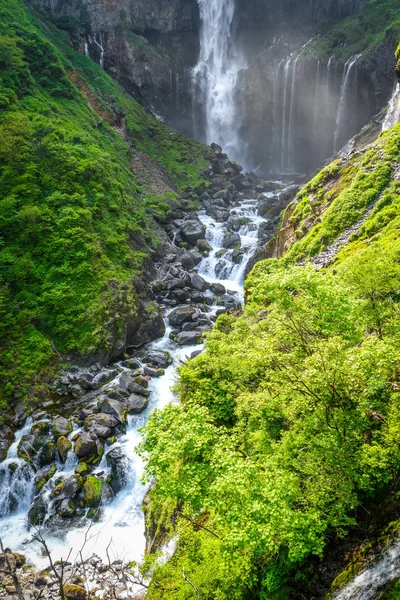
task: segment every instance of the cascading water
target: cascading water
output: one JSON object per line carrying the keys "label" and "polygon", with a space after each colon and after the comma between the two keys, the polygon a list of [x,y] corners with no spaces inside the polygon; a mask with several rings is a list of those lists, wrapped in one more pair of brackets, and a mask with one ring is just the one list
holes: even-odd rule
{"label": "cascading water", "polygon": [[393,127],[400,122],[400,83],[398,82],[396,84],[390,100],[386,116],[382,126],[382,130],[385,131],[389,130]]}
{"label": "cascading water", "polygon": [[361,58],[361,54],[351,57],[346,63],[344,68],[342,82],[341,86],[339,103],[336,118],[334,141],[334,152],[336,153],[340,149],[341,135],[343,127],[343,122],[345,114],[346,102],[348,96],[352,73],[357,61]]}
{"label": "cascading water", "polygon": [[233,22],[235,10],[235,0],[198,0],[199,4],[201,22],[200,45],[200,54],[197,66],[193,70],[194,93],[199,105],[204,108],[205,130],[205,141],[209,144],[215,142],[222,146],[232,159],[241,161],[240,151],[239,126],[235,100],[235,93],[238,75],[242,65],[233,37]]}
{"label": "cascading water", "polygon": [[[140,428],[145,424],[152,410],[163,407],[176,400],[172,388],[177,376],[177,367],[190,356],[193,351],[201,349],[202,345],[180,346],[170,338],[171,327],[167,326],[164,337],[150,344],[147,351],[168,351],[174,362],[166,368],[164,376],[152,378],[149,385],[150,401],[148,408],[140,415],[128,417],[126,435],[120,435],[112,446],[106,449],[101,462],[92,474],[105,477],[110,473],[106,457],[112,449],[120,449],[126,460],[125,485],[117,495],[102,506],[101,517],[98,522],[64,521],[57,516],[52,495],[55,485],[74,474],[78,459],[71,449],[66,464],[57,463],[57,475],[46,483],[40,492],[46,505],[50,529],[43,529],[54,560],[66,557],[72,547],[71,560],[75,560],[87,537],[83,555],[88,557],[95,553],[104,561],[108,563],[107,550],[112,559],[141,561],[145,550],[144,519],[142,505],[148,488],[141,483],[144,463],[134,450],[141,440]],[[223,240],[228,230],[227,223],[219,223],[203,211],[199,212],[199,217],[206,227],[206,236],[212,248],[209,256],[198,265],[197,270],[209,283],[222,283],[235,299],[236,305],[243,302],[243,283],[247,265],[257,248],[257,238],[259,226],[265,219],[258,216],[258,201],[246,199],[230,208],[228,222],[235,223],[240,247],[233,250],[223,249]],[[32,540],[27,525],[28,508],[36,491],[34,484],[35,471],[30,465],[17,456],[17,448],[22,436],[29,433],[33,424],[29,421],[23,429],[19,431],[6,459],[0,466],[1,496],[0,537],[5,545],[22,552],[28,560],[39,567],[47,566],[47,559],[42,557],[39,546]],[[121,373],[103,389],[117,389]],[[209,306],[209,317],[213,316],[221,306]],[[76,429],[68,435],[71,441],[80,431]],[[164,315],[167,322],[171,309],[165,309]],[[86,534],[90,522],[90,535]]]}
{"label": "cascading water", "polygon": [[384,587],[394,579],[400,577],[400,542],[394,543],[394,545],[387,549],[378,562],[365,569],[346,586],[334,595],[334,600],[374,600],[384,589]]}

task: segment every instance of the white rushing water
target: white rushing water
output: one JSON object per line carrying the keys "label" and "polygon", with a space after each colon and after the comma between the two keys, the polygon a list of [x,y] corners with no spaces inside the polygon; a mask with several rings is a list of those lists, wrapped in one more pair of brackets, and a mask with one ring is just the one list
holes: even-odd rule
{"label": "white rushing water", "polygon": [[396,542],[392,547],[388,548],[377,562],[364,570],[357,576],[345,587],[334,595],[334,600],[374,600],[384,588],[389,583],[394,579],[400,577],[400,542]]}
{"label": "white rushing water", "polygon": [[340,93],[339,105],[337,110],[335,131],[334,138],[334,152],[336,153],[339,149],[340,138],[342,133],[344,116],[346,106],[346,102],[349,95],[349,90],[352,74],[357,62],[361,58],[362,54],[358,54],[351,57],[346,63],[344,68]]}
{"label": "white rushing water", "polygon": [[385,119],[382,126],[382,130],[385,131],[389,130],[393,127],[400,122],[400,84],[398,81],[394,88],[391,98],[389,102],[388,108]]}
{"label": "white rushing water", "polygon": [[[146,422],[150,413],[156,408],[162,408],[176,399],[172,389],[177,377],[177,366],[190,357],[193,351],[202,350],[202,345],[179,347],[169,336],[171,329],[168,325],[164,337],[150,344],[147,349],[169,351],[173,361],[162,377],[152,379],[149,384],[150,402],[145,412],[138,416],[130,416],[126,433],[118,437],[116,443],[106,450],[102,460],[95,470],[95,474],[107,477],[108,471],[106,453],[119,446],[127,458],[126,485],[110,503],[103,505],[99,522],[91,522],[75,524],[67,519],[63,527],[53,531],[50,527],[43,527],[54,560],[67,557],[72,547],[71,560],[75,560],[84,543],[85,534],[88,538],[82,556],[89,557],[94,553],[107,562],[107,547],[112,560],[141,561],[145,550],[144,519],[142,504],[148,488],[141,481],[144,468],[143,461],[134,450],[141,440],[140,429]],[[0,498],[2,511],[0,515],[0,535],[5,546],[24,553],[28,560],[39,567],[47,566],[47,559],[43,557],[37,544],[32,541],[32,532],[28,530],[27,519],[28,509],[36,491],[33,484],[34,469],[17,456],[17,448],[22,435],[29,434],[32,424],[29,420],[24,428],[18,432],[15,441],[9,450],[7,459],[0,465]],[[230,219],[240,220],[238,228],[242,250],[242,261],[237,264],[233,261],[232,252],[221,247],[226,230],[226,224],[219,223],[201,211],[199,216],[206,227],[206,236],[213,248],[212,253],[198,265],[198,272],[211,283],[221,283],[235,296],[237,303],[243,302],[243,283],[247,264],[256,250],[258,229],[263,219],[258,216],[258,201],[246,200],[230,209]],[[57,473],[44,487],[44,498],[49,507],[48,515],[56,514],[52,507],[51,493],[56,483],[73,475],[78,460],[71,449],[65,465],[57,462]],[[209,306],[209,316],[214,314],[221,306]],[[105,387],[117,386],[121,374]],[[75,428],[69,437],[73,437],[79,430]],[[171,309],[165,309],[166,320]],[[87,536],[87,529],[88,523],[92,526]]]}
{"label": "white rushing water", "polygon": [[235,96],[238,74],[243,65],[233,38],[233,22],[235,11],[235,0],[198,0],[200,12],[201,25],[200,40],[200,53],[198,63],[193,71],[194,92],[199,105],[203,107],[205,123],[205,141],[209,144],[214,142],[220,144],[233,160],[241,160],[239,132],[239,124],[235,100]]}

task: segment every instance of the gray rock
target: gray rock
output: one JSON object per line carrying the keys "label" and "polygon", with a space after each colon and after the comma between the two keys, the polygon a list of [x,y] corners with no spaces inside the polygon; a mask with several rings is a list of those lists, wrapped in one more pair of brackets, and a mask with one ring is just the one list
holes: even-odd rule
{"label": "gray rock", "polygon": [[69,518],[73,517],[76,513],[76,506],[74,500],[73,500],[69,498],[66,498],[62,500],[59,510],[59,515],[64,518]]}
{"label": "gray rock", "polygon": [[189,244],[194,246],[199,239],[203,239],[205,234],[206,229],[204,225],[198,220],[188,220],[182,224],[181,230],[184,237]]}
{"label": "gray rock", "polygon": [[205,239],[199,239],[196,244],[198,249],[202,254],[206,254],[208,255],[212,250],[212,248],[208,241]]}
{"label": "gray rock", "polygon": [[147,408],[149,401],[147,398],[134,394],[129,396],[126,402],[129,414],[135,415],[136,414],[140,414]]}
{"label": "gray rock", "polygon": [[220,296],[224,295],[226,293],[226,289],[225,288],[222,284],[218,283],[214,283],[210,285],[211,289],[211,290],[215,295]]}
{"label": "gray rock", "polygon": [[[150,394],[150,392],[127,375],[123,374],[120,379],[119,384],[120,389],[124,392],[132,393],[148,397]],[[107,410],[103,412],[108,412]]]}
{"label": "gray rock", "polygon": [[227,232],[228,233],[224,236],[222,244],[225,249],[229,249],[240,248],[241,244],[241,239],[239,234]]}
{"label": "gray rock", "polygon": [[195,273],[191,275],[191,284],[193,288],[201,292],[205,291],[206,290],[210,287],[209,283],[202,277],[197,273]]}
{"label": "gray rock", "polygon": [[202,336],[201,332],[195,331],[191,332],[181,332],[176,336],[176,340],[179,345],[188,345],[197,344],[201,342]]}
{"label": "gray rock", "polygon": [[91,428],[91,431],[97,436],[101,438],[105,439],[109,438],[112,434],[112,429],[98,424],[93,424]]}
{"label": "gray rock", "polygon": [[89,422],[93,422],[97,424],[111,429],[117,426],[120,421],[116,417],[111,414],[108,414],[103,412],[91,416],[86,420]]}
{"label": "gray rock", "polygon": [[181,264],[183,268],[189,270],[193,269],[195,265],[195,261],[192,254],[188,252],[184,252],[181,256],[178,257],[177,261]]}
{"label": "gray rock", "polygon": [[107,465],[109,466],[111,472],[108,481],[115,495],[124,487],[125,487],[128,481],[129,463],[127,458],[120,447],[114,448],[107,453],[106,458]]}
{"label": "gray rock", "polygon": [[52,432],[55,438],[63,436],[67,437],[71,433],[73,428],[71,423],[65,418],[61,416],[57,416],[53,421],[51,425]]}
{"label": "gray rock", "polygon": [[115,377],[118,373],[118,371],[105,369],[99,373],[94,377],[92,382],[92,386],[94,389],[98,389],[103,386]]}
{"label": "gray rock", "polygon": [[168,319],[170,325],[174,327],[178,327],[183,324],[183,323],[192,319],[192,315],[196,313],[196,311],[193,307],[189,306],[184,306],[176,309],[169,314]]}
{"label": "gray rock", "polygon": [[81,432],[75,442],[74,451],[76,455],[80,458],[96,456],[98,452],[98,447],[95,439],[92,438],[89,433],[85,432]]}
{"label": "gray rock", "polygon": [[35,526],[42,525],[46,517],[47,511],[47,503],[42,496],[37,496],[33,501],[30,507],[28,514],[28,522],[29,526]]}
{"label": "gray rock", "polygon": [[160,367],[164,368],[171,364],[172,360],[168,352],[156,351],[150,351],[144,359],[146,363]]}
{"label": "gray rock", "polygon": [[167,290],[171,291],[179,289],[183,289],[185,287],[185,283],[184,280],[176,278],[172,278],[174,279],[167,280],[166,284]]}
{"label": "gray rock", "polygon": [[121,423],[123,420],[121,416],[125,408],[123,403],[121,401],[112,399],[111,398],[107,398],[99,403],[99,408],[101,412],[111,415]]}

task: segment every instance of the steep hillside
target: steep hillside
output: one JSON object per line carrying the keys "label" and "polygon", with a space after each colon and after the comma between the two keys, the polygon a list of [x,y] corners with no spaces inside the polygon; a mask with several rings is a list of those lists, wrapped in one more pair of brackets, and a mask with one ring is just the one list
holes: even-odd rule
{"label": "steep hillside", "polygon": [[[331,164],[301,190],[283,216],[283,228],[269,246],[270,258],[257,264],[246,281],[247,304],[243,314],[222,315],[207,339],[206,352],[182,367],[178,388],[181,404],[156,413],[148,422],[143,449],[149,452],[147,472],[156,481],[150,518],[161,515],[170,534],[180,534],[176,552],[167,564],[156,568],[150,598],[191,598],[182,571],[204,598],[271,599],[324,597],[347,552],[374,530],[371,524],[375,518],[382,525],[399,517],[398,476],[400,465],[399,426],[399,397],[400,157],[400,125],[365,149]],[[352,568],[339,580],[345,584],[356,570]]]}
{"label": "steep hillside", "polygon": [[2,0],[0,4],[0,125],[2,142],[0,152],[1,201],[0,210],[1,243],[0,256],[1,298],[1,403],[14,403],[45,392],[42,384],[50,365],[56,366],[62,357],[79,355],[106,360],[119,354],[136,333],[139,304],[145,296],[152,256],[160,245],[160,233],[153,218],[171,210],[167,202],[188,186],[201,183],[200,169],[205,166],[203,147],[160,124],[119,88],[95,63],[71,49],[68,36],[52,25],[40,23],[22,1]]}

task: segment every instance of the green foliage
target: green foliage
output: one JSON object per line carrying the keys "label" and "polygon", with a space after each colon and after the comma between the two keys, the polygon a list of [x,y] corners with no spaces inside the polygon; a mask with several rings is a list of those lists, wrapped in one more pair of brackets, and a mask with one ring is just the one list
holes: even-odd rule
{"label": "green foliage", "polygon": [[400,35],[399,0],[368,0],[364,9],[349,17],[333,22],[325,22],[326,33],[319,38],[315,44],[313,50],[317,57],[328,57],[334,55],[341,60],[346,61],[352,55],[362,52],[364,58],[381,45],[385,38],[391,36],[395,41]]}
{"label": "green foliage", "polygon": [[0,174],[0,268],[2,324],[0,330],[0,373],[3,384],[0,393],[3,402],[14,395],[21,397],[44,393],[40,383],[50,376],[60,353],[70,355],[109,351],[121,336],[127,319],[136,313],[138,302],[135,280],[141,272],[145,260],[159,244],[153,216],[160,217],[168,211],[168,197],[156,197],[139,185],[131,168],[132,156],[131,145],[110,126],[119,114],[125,113],[128,133],[139,150],[150,155],[168,170],[171,183],[178,189],[201,183],[200,170],[204,164],[203,147],[160,124],[127,95],[93,62],[72,50],[68,36],[49,23],[43,26],[21,0],[1,0],[0,5]]}
{"label": "green foliage", "polygon": [[150,594],[155,598],[191,598],[180,575],[183,566],[190,580],[210,599],[215,588],[219,598],[285,598],[285,581],[311,555],[322,556],[327,536],[333,532],[341,537],[353,521],[352,510],[362,501],[389,487],[400,464],[398,390],[400,347],[397,331],[400,270],[400,242],[387,254],[367,249],[342,264],[339,272],[322,275],[311,267],[287,266],[276,260],[256,266],[247,282],[248,303],[243,317],[221,316],[206,342],[207,352],[183,366],[178,387],[181,404],[153,414],[144,430],[145,438],[142,449],[147,455],[147,476],[156,478],[155,501],[172,503],[183,517],[175,520],[174,532],[180,535],[177,553],[167,565],[157,567]]}

